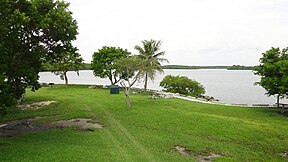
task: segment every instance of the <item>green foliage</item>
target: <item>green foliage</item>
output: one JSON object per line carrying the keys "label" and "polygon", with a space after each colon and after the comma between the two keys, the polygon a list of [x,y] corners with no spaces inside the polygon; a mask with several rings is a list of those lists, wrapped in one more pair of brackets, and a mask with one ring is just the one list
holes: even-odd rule
{"label": "green foliage", "polygon": [[[41,72],[53,71],[53,68],[51,64],[47,63],[43,63],[41,66]],[[91,70],[91,64],[89,63],[82,63],[81,66],[78,67],[79,70]],[[74,71],[75,68],[71,67],[70,67],[68,71]]]}
{"label": "green foliage", "polygon": [[120,78],[127,81],[135,76],[137,72],[139,73],[137,79],[140,79],[139,76],[143,74],[141,72],[143,65],[142,61],[143,62],[139,57],[134,55],[126,58],[122,58],[116,61],[115,64],[116,73],[120,75],[121,76]]}
{"label": "green foliage", "polygon": [[160,63],[161,62],[165,61],[168,62],[168,60],[163,58],[159,58],[165,54],[165,51],[160,51],[162,42],[161,41],[151,40],[153,39],[149,40],[146,40],[142,41],[142,43],[143,47],[137,45],[134,47],[139,53],[139,59],[140,57],[143,61],[143,63],[144,65],[142,70],[145,72],[144,81],[145,82],[144,87],[144,91],[146,91],[147,87],[147,83],[148,79],[154,80],[154,78],[157,72],[162,73],[163,73],[163,70]]}
{"label": "green foliage", "polygon": [[187,77],[183,76],[174,76],[168,75],[164,77],[164,79],[160,82],[160,86],[166,89],[165,90],[165,91],[174,93],[178,93],[193,96],[197,96],[201,95],[205,93],[205,89],[204,88],[199,82],[192,80]]}
{"label": "green foliage", "polygon": [[91,67],[93,71],[95,76],[97,77],[97,76],[101,78],[109,78],[110,81],[112,85],[113,85],[119,82],[121,76],[118,76],[117,72],[116,74],[115,63],[115,62],[121,58],[126,58],[132,53],[128,52],[125,48],[125,50],[119,47],[118,48],[114,47],[109,47],[105,46],[103,47],[93,54],[92,58]]}
{"label": "green foliage", "polygon": [[76,39],[77,29],[77,22],[72,18],[71,13],[68,9],[69,4],[68,4],[63,1],[39,0],[1,0],[0,7],[0,84],[0,109],[4,109],[13,105],[14,105],[15,101],[21,98],[24,93],[27,86],[31,86],[33,91],[39,89],[39,84],[37,81],[39,77],[38,75],[43,61],[55,62],[59,55],[65,51],[65,47],[69,46],[72,40]]}
{"label": "green foliage", "polygon": [[267,91],[268,96],[275,95],[279,95],[283,97],[288,93],[288,61],[287,56],[288,56],[287,52],[288,48],[283,48],[285,49],[281,50],[278,48],[273,48],[272,46],[272,48],[264,53],[262,53],[262,57],[260,60],[260,65],[256,66],[255,70],[255,74],[260,75],[261,77],[261,81],[256,83],[260,85]]}
{"label": "green foliage", "polygon": [[91,64],[89,63],[83,63],[83,67],[82,65],[79,70],[93,70],[91,68]]}

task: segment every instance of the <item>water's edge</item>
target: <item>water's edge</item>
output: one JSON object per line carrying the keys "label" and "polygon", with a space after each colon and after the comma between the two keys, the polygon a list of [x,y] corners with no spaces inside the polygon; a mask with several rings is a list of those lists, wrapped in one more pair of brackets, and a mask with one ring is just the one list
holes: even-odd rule
{"label": "water's edge", "polygon": [[[156,76],[154,81],[148,81],[148,89],[158,90],[162,90],[159,84],[163,78],[167,75],[177,75],[186,76],[199,82],[204,86],[206,91],[205,95],[212,96],[217,99],[225,103],[235,105],[260,105],[267,104],[271,105],[275,104],[276,100],[275,96],[267,97],[266,92],[263,88],[259,86],[255,86],[254,83],[260,80],[260,76],[255,76],[252,71],[246,70],[240,70],[234,71],[214,69],[196,70],[185,70],[165,69],[164,74],[160,74]],[[79,77],[74,71],[69,71],[68,74],[69,84],[96,85],[110,85],[110,81],[107,79],[96,78],[91,70],[82,70]],[[56,84],[64,84],[64,81],[57,76],[50,72],[40,72],[40,76],[39,83],[43,82],[47,83],[52,82]],[[143,83],[138,83],[133,87],[141,88],[143,87]]]}

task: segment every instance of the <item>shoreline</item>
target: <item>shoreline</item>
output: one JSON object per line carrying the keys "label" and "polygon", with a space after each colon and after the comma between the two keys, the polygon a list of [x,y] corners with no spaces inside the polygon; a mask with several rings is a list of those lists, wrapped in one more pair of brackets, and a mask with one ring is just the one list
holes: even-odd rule
{"label": "shoreline", "polygon": [[[256,103],[252,104],[240,103],[226,103],[218,100],[217,102],[214,98],[215,97],[208,96],[206,96],[214,99],[214,101],[208,101],[207,99],[201,98],[197,98],[195,97],[178,94],[177,93],[165,92],[161,90],[147,89],[148,91],[153,92],[159,95],[165,95],[161,97],[164,98],[172,98],[171,96],[173,96],[173,98],[178,98],[180,99],[197,102],[211,104],[223,105],[230,106],[250,107],[267,108],[272,108],[277,106],[274,104]],[[88,86],[88,88],[101,88],[108,89],[110,85],[100,85],[82,84],[68,84],[71,85],[79,85]],[[132,87],[132,90],[143,91],[143,88]],[[66,84],[61,84],[57,83],[54,85],[64,85]],[[50,83],[46,83],[42,83],[39,84],[48,84]],[[45,87],[44,85],[43,87]]]}
{"label": "shoreline", "polygon": [[168,92],[160,91],[155,92],[159,94],[159,95],[163,95],[162,99],[163,98],[176,98],[185,100],[190,101],[203,103],[210,104],[220,105],[231,106],[245,107],[262,108],[276,108],[276,106],[274,103],[273,105],[269,104],[250,104],[252,105],[246,104],[231,104],[222,102],[218,100],[213,101],[209,101],[205,99],[200,99],[195,97],[182,95],[180,94]]}

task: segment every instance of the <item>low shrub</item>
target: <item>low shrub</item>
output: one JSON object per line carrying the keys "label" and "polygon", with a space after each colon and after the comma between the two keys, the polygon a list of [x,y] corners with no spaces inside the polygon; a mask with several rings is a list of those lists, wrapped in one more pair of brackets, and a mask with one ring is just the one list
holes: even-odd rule
{"label": "low shrub", "polygon": [[205,93],[205,89],[203,85],[196,81],[184,76],[176,76],[168,75],[164,77],[164,79],[160,82],[160,86],[164,88],[164,91],[168,92],[184,94],[185,95],[195,96],[199,96]]}

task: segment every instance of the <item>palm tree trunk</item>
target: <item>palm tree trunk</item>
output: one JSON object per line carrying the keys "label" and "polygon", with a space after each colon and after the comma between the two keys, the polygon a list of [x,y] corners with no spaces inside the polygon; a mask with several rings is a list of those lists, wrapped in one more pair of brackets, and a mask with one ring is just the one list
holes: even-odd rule
{"label": "palm tree trunk", "polygon": [[146,71],[145,75],[145,79],[144,88],[144,93],[145,91],[146,93],[147,89],[148,75]]}

